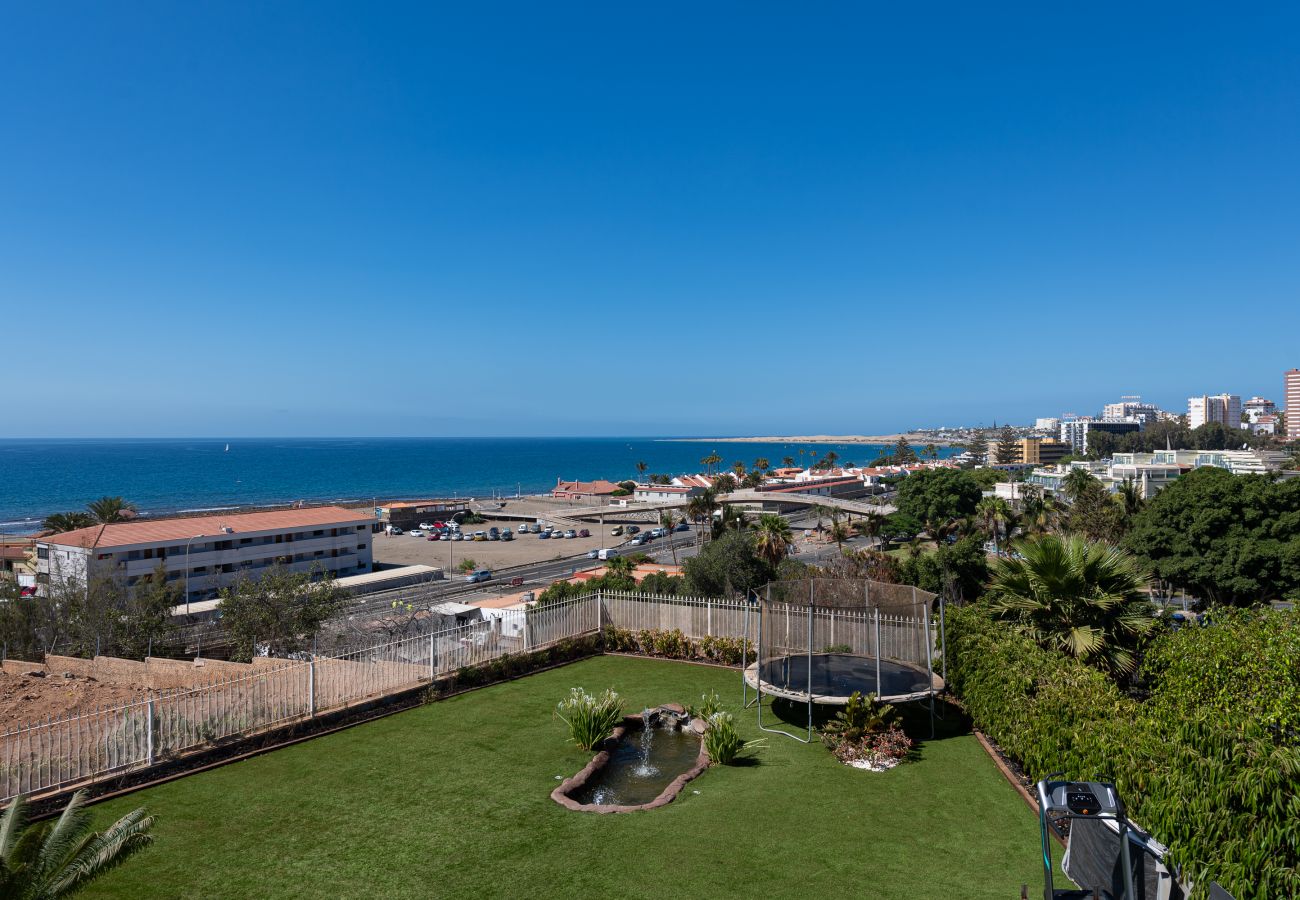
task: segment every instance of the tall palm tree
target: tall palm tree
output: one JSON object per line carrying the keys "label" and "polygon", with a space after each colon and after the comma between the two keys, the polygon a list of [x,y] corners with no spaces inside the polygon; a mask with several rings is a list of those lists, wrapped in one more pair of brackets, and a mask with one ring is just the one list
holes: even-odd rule
{"label": "tall palm tree", "polygon": [[769,513],[761,515],[755,527],[756,533],[755,549],[758,555],[775,567],[785,558],[794,536],[789,522],[779,515]]}
{"label": "tall palm tree", "polygon": [[635,465],[641,479],[644,480],[645,473],[648,469],[648,464],[643,461],[638,461]]}
{"label": "tall palm tree", "polygon": [[938,459],[938,448],[932,443],[927,443],[923,449],[922,454],[933,461]]}
{"label": "tall palm tree", "polygon": [[1140,511],[1145,504],[1141,489],[1132,477],[1127,477],[1118,485],[1115,497],[1123,509],[1126,518],[1130,519]]}
{"label": "tall palm tree", "polygon": [[74,511],[74,512],[55,513],[48,516],[42,521],[42,529],[48,531],[56,533],[62,533],[90,526],[97,524],[96,519],[88,513]]}
{"label": "tall palm tree", "polygon": [[135,505],[119,496],[105,496],[87,504],[87,510],[97,523],[108,523],[119,522],[131,518],[137,511]]}
{"label": "tall palm tree", "polygon": [[783,467],[788,468],[794,467],[795,461],[794,457],[786,455],[782,459],[782,463]]}
{"label": "tall palm tree", "polygon": [[20,795],[13,800],[0,819],[0,896],[36,900],[50,900],[71,895],[149,845],[153,839],[150,831],[155,821],[142,807],[124,815],[102,832],[90,832],[90,813],[84,808],[85,791],[77,791],[57,821],[26,824],[27,799]]}
{"label": "tall palm tree", "polygon": [[722,507],[721,517],[715,520],[713,526],[713,537],[717,538],[729,530],[744,530],[748,521],[746,514],[735,505],[726,505]]}
{"label": "tall palm tree", "polygon": [[723,460],[716,450],[701,459],[701,464],[705,466],[706,474],[712,474],[715,466]]}
{"label": "tall palm tree", "polygon": [[733,463],[732,469],[736,476],[737,480],[739,480],[743,478],[746,472],[746,467],[743,461],[737,461]]}
{"label": "tall palm tree", "polygon": [[766,473],[770,468],[770,463],[768,458],[764,457],[760,457],[755,460],[752,468],[759,470],[761,472]]}
{"label": "tall palm tree", "polygon": [[832,521],[829,533],[831,537],[837,544],[837,548],[842,555],[843,552],[843,542],[852,536],[852,530],[848,524],[842,521],[836,515],[832,517]]}
{"label": "tall palm tree", "polygon": [[671,510],[662,510],[659,515],[659,523],[666,531],[672,552],[673,556],[673,565],[677,566],[677,558],[674,534],[674,529],[679,521],[677,514]]}
{"label": "tall palm tree", "polygon": [[[689,500],[686,509],[687,515],[699,526],[706,522],[712,523],[714,514],[720,506],[717,496],[717,492],[712,488],[706,488],[699,494]],[[697,532],[697,537],[702,543],[705,529],[699,528]]]}
{"label": "tall palm tree", "polygon": [[838,453],[833,450],[827,452],[823,458],[828,467],[833,467],[835,463],[839,458]]}
{"label": "tall palm tree", "polygon": [[1000,534],[1003,527],[1011,518],[1011,511],[1005,500],[997,497],[986,497],[981,499],[976,508],[975,513],[982,531],[994,542],[996,552],[1000,554]]}
{"label": "tall palm tree", "polygon": [[886,517],[881,513],[873,511],[867,513],[853,523],[855,529],[873,541],[877,540],[882,533],[886,523]]}
{"label": "tall palm tree", "polygon": [[1130,675],[1136,670],[1135,648],[1142,637],[1151,631],[1155,623],[1144,588],[1147,579],[1134,558],[1125,551],[1106,544],[1093,543],[1076,536],[1063,537],[1050,535],[1016,542],[1014,555],[996,562],[989,592],[995,614],[1014,623],[1018,629],[1046,648],[1062,651],[1116,675]]}

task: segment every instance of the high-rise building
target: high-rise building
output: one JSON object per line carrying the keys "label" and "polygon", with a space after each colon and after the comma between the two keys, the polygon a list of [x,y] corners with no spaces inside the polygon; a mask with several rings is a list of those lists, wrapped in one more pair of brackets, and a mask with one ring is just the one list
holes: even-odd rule
{"label": "high-rise building", "polygon": [[1261,416],[1274,416],[1277,411],[1276,404],[1270,400],[1256,396],[1242,403],[1242,410],[1251,424],[1257,423]]}
{"label": "high-rise building", "polygon": [[1135,419],[1124,421],[1099,421],[1090,417],[1079,417],[1074,419],[1066,419],[1061,422],[1060,440],[1064,443],[1070,445],[1072,454],[1083,455],[1089,450],[1088,439],[1089,433],[1104,432],[1116,436],[1141,430],[1141,424]]}
{"label": "high-rise building", "polygon": [[1242,407],[1240,395],[1224,394],[1216,395],[1206,395],[1188,398],[1188,425],[1193,429],[1209,423],[1218,423],[1231,428],[1241,428],[1241,419]]}
{"label": "high-rise building", "polygon": [[1293,369],[1284,373],[1284,393],[1286,436],[1290,441],[1300,439],[1300,369]]}
{"label": "high-rise building", "polygon": [[1153,404],[1142,402],[1140,395],[1123,396],[1119,402],[1106,404],[1103,408],[1102,417],[1104,421],[1120,421],[1137,420],[1144,428],[1158,421],[1161,412],[1158,407]]}

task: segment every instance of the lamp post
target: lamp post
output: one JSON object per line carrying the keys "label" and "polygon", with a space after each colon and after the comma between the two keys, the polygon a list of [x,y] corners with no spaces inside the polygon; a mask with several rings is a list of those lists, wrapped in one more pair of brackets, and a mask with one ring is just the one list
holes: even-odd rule
{"label": "lamp post", "polygon": [[189,616],[190,609],[189,574],[190,574],[189,557],[191,543],[195,540],[206,536],[202,534],[198,534],[186,541],[185,562],[185,575],[184,582],[186,602],[186,615]]}

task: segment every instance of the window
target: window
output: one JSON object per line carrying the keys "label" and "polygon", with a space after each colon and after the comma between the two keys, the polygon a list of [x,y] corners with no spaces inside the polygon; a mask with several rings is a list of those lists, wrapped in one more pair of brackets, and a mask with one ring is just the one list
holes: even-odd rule
{"label": "window", "polygon": [[358,544],[356,548],[358,551],[362,551],[366,548],[364,544]]}
{"label": "window", "polygon": [[37,548],[37,555],[38,559],[49,559],[49,551],[47,547],[42,546]]}

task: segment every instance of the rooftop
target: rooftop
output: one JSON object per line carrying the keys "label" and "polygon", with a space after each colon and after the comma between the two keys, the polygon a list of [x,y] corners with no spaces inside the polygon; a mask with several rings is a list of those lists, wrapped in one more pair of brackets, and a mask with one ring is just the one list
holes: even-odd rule
{"label": "rooftop", "polygon": [[98,548],[186,540],[201,536],[220,536],[224,527],[236,534],[349,524],[369,524],[374,521],[372,516],[335,506],[316,507],[214,516],[198,516],[161,519],[139,519],[127,522],[98,525],[43,537],[39,543],[88,548]]}

